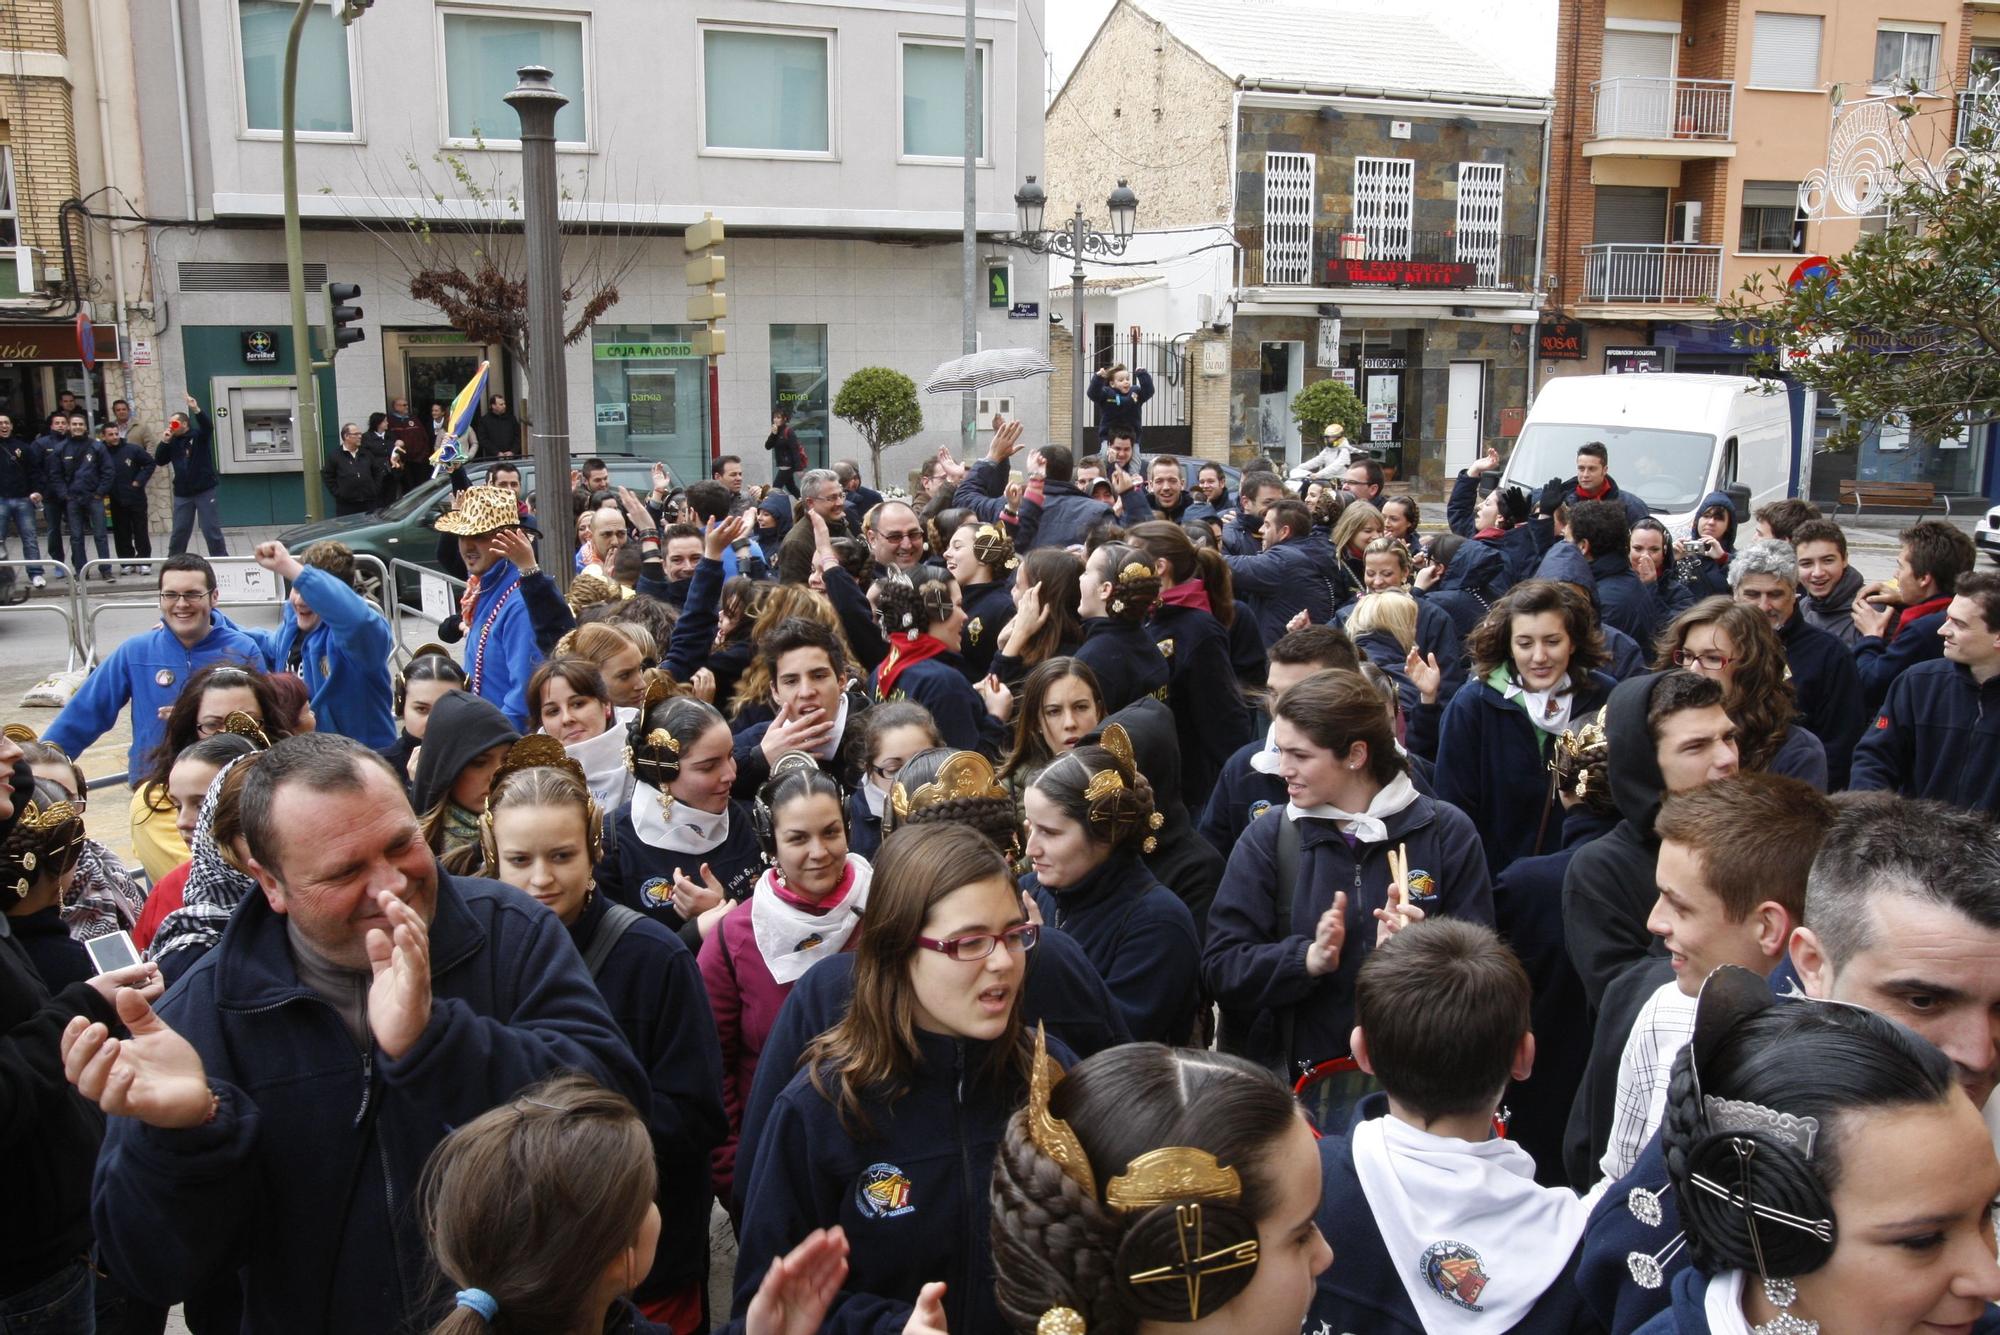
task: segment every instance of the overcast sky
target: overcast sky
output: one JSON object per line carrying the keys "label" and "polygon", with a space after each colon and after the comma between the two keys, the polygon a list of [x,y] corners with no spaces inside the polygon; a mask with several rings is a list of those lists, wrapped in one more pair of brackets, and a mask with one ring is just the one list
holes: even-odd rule
{"label": "overcast sky", "polygon": [[[1362,18],[1370,11],[1392,6],[1398,12],[1430,16],[1448,31],[1469,39],[1468,44],[1492,53],[1496,61],[1535,87],[1546,89],[1552,84],[1557,0],[1324,0],[1330,12]],[[1112,0],[1045,0],[1043,22],[1050,53],[1050,92],[1060,87],[1112,5]]]}

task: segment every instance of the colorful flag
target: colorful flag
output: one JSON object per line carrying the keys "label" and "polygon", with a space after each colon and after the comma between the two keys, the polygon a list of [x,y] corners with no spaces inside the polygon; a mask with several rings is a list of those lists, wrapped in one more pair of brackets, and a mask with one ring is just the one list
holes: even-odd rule
{"label": "colorful flag", "polygon": [[482,361],[476,373],[455,398],[447,414],[444,433],[440,435],[436,449],[431,457],[434,479],[445,475],[464,462],[467,455],[459,442],[469,430],[485,395],[490,363]]}

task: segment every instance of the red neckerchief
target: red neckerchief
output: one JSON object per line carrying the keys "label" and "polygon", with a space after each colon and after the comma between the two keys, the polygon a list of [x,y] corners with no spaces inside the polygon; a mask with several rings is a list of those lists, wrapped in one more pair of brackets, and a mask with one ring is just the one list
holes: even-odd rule
{"label": "red neckerchief", "polygon": [[1952,595],[1943,595],[1903,609],[1889,637],[1891,642],[1914,621],[1933,612],[1940,611],[1947,607],[1951,600]]}
{"label": "red neckerchief", "polygon": [[1213,612],[1206,585],[1197,577],[1164,589],[1159,597],[1159,603],[1169,606],[1193,608],[1205,612]]}
{"label": "red neckerchief", "polygon": [[887,700],[904,668],[950,651],[946,645],[935,637],[926,633],[903,634],[899,633],[890,635],[890,651],[877,670],[877,700]]}
{"label": "red neckerchief", "polygon": [[1508,530],[1497,527],[1489,527],[1477,531],[1473,536],[1475,540],[1491,540],[1505,535]]}
{"label": "red neckerchief", "polygon": [[1609,493],[1612,484],[1608,476],[1605,483],[1594,491],[1586,489],[1579,484],[1574,491],[1576,495],[1580,500],[1591,501],[1602,499]]}

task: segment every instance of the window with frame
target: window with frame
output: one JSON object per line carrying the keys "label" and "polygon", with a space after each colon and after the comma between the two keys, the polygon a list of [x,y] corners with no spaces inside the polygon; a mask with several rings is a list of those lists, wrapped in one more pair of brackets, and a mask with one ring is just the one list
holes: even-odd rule
{"label": "window with frame", "polygon": [[1754,14],[1751,85],[1758,88],[1815,91],[1819,88],[1819,70],[1824,18],[1820,15],[1760,12]]}
{"label": "window with frame", "polygon": [[584,19],[577,17],[546,16],[530,11],[510,13],[443,10],[442,17],[447,138],[460,142],[518,143],[520,117],[503,99],[518,83],[518,68],[536,64],[551,69],[554,85],[570,100],[556,115],[555,132],[558,143],[582,147],[588,138]]}
{"label": "window with frame", "polygon": [[758,154],[830,155],[830,36],[821,34],[711,28],[703,30],[703,149]]}
{"label": "window with frame", "polygon": [[1358,157],[1354,159],[1354,181],[1353,194],[1355,230],[1367,238],[1367,259],[1411,259],[1414,200],[1414,160],[1397,158]]}
{"label": "window with frame", "polygon": [[1937,87],[1942,30],[1934,25],[1896,24],[1878,24],[1872,81],[1875,85],[1899,90],[1913,87],[1926,93]]}
{"label": "window with frame", "polygon": [[1312,279],[1314,205],[1316,197],[1315,157],[1309,153],[1267,152],[1265,156],[1263,281],[1268,284],[1309,284]]}
{"label": "window with frame", "polygon": [[[295,93],[295,127],[302,134],[352,135],[355,129],[348,34],[331,3],[315,3],[308,13],[301,38]],[[298,6],[290,0],[238,0],[237,7],[245,131],[282,133],[283,67],[290,25]]]}
{"label": "window with frame", "polygon": [[[941,158],[962,164],[964,148],[964,44],[907,40],[902,44],[901,131],[902,156],[916,158]],[[987,95],[986,46],[975,46],[977,78],[974,117],[976,160],[985,160],[988,154],[985,127]]]}
{"label": "window with frame", "polygon": [[19,230],[14,181],[14,166],[11,147],[0,143],[0,248],[11,248],[19,245]]}
{"label": "window with frame", "polygon": [[1799,206],[1797,183],[1761,181],[1748,181],[1744,183],[1738,249],[1746,252],[1799,253],[1803,251],[1806,219]]}

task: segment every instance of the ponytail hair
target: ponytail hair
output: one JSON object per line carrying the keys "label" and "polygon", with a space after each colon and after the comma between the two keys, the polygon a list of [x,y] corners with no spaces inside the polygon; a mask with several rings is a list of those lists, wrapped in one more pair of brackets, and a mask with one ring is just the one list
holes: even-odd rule
{"label": "ponytail hair", "polygon": [[1128,539],[1154,562],[1166,561],[1172,582],[1178,585],[1196,577],[1200,579],[1208,596],[1211,612],[1224,627],[1234,624],[1234,607],[1230,571],[1222,553],[1213,549],[1196,547],[1179,525],[1168,521],[1154,520],[1135,525],[1128,533]]}

